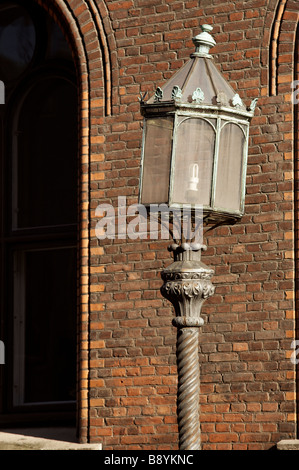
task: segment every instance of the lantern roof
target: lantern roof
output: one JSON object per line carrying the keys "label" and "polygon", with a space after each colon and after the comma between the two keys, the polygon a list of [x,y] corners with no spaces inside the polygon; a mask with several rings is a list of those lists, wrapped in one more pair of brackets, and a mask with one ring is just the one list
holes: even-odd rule
{"label": "lantern roof", "polygon": [[210,33],[213,28],[211,25],[201,25],[202,32],[193,38],[193,42],[195,46],[195,51],[191,54],[189,59],[180,70],[175,73],[162,87],[158,87],[155,94],[145,104],[141,98],[141,104],[147,106],[169,104],[172,102],[180,106],[204,107],[206,106],[230,108],[230,110],[249,117],[253,115],[257,99],[253,101],[247,109],[240,97],[219,71],[214,63],[213,58],[209,51],[216,43]]}

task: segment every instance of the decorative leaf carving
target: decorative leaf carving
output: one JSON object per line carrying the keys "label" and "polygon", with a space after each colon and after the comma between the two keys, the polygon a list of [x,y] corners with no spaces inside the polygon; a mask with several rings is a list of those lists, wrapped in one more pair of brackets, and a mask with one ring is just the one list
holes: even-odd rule
{"label": "decorative leaf carving", "polygon": [[228,98],[225,92],[221,91],[217,94],[216,99],[217,104],[225,106],[228,106]]}
{"label": "decorative leaf carving", "polygon": [[142,103],[144,103],[146,96],[148,92],[147,91],[144,93],[140,92],[140,97],[138,97],[139,101]]}
{"label": "decorative leaf carving", "polygon": [[193,92],[192,96],[192,100],[199,104],[204,100],[204,93],[199,87]]}
{"label": "decorative leaf carving", "polygon": [[163,97],[163,91],[159,86],[156,90],[154,97],[154,101],[157,102],[161,101]]}
{"label": "decorative leaf carving", "polygon": [[259,98],[254,98],[256,99],[253,99],[249,107],[248,106],[248,111],[252,111],[250,112],[254,113],[258,99]]}
{"label": "decorative leaf carving", "polygon": [[240,94],[235,94],[232,100],[232,105],[235,107],[242,107],[243,105],[243,103],[239,95]]}
{"label": "decorative leaf carving", "polygon": [[175,85],[172,90],[171,96],[172,100],[180,100],[182,97],[182,91],[179,86]]}
{"label": "decorative leaf carving", "polygon": [[163,285],[161,289],[164,296],[168,298],[192,298],[199,298],[205,299],[213,295],[215,289],[211,282],[207,281],[200,280],[196,281],[194,280],[187,282],[167,282]]}

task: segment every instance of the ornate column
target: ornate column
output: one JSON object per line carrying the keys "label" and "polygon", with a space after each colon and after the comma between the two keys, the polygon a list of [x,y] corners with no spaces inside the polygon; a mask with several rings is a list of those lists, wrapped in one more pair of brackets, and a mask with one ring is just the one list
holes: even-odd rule
{"label": "ornate column", "polygon": [[199,400],[200,386],[198,352],[198,338],[199,328],[204,322],[200,315],[203,302],[214,293],[214,287],[211,282],[214,271],[201,262],[201,250],[206,250],[206,246],[197,243],[192,244],[182,243],[181,245],[173,244],[169,247],[169,251],[174,251],[174,262],[162,272],[163,285],[161,289],[161,294],[173,304],[176,316],[173,320],[173,325],[177,327],[177,352],[178,386],[177,412],[179,431],[179,450],[200,450],[201,446],[199,408]]}

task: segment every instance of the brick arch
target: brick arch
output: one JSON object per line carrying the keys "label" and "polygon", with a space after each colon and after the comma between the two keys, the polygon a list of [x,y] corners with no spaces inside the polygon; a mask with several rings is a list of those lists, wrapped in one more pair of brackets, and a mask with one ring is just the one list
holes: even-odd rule
{"label": "brick arch", "polygon": [[[268,58],[273,60],[273,68],[269,67],[273,76],[269,75],[269,95],[283,107],[288,115],[288,122],[281,123],[284,135],[283,140],[284,144],[283,151],[286,159],[292,162],[292,172],[289,177],[292,183],[293,224],[294,236],[294,243],[293,247],[294,253],[295,290],[294,295],[294,329],[287,331],[287,337],[291,339],[298,339],[299,311],[299,296],[298,292],[299,278],[299,161],[299,104],[292,101],[292,94],[294,90],[293,81],[299,79],[299,17],[298,4],[297,0],[279,0],[276,11],[280,10],[280,13],[276,15],[276,20],[277,24],[272,23],[272,46],[275,42],[275,46],[268,50],[273,55]],[[295,368],[295,380],[297,391],[296,397],[297,403],[296,413],[297,433],[298,431],[298,403],[299,381],[299,370],[298,365]]]}
{"label": "brick arch", "polygon": [[[53,0],[49,3],[44,0],[35,0],[52,15],[64,31],[72,49],[78,72],[80,85],[85,92],[89,92],[90,87],[96,91],[95,97],[102,100],[103,115],[109,116],[112,112],[113,100],[113,96],[117,98],[117,93],[112,93],[114,84],[117,83],[118,75],[116,49],[116,44],[107,8],[104,0],[83,0],[79,1],[73,0]],[[96,71],[96,78],[93,79],[90,67],[90,62],[94,63],[92,69]],[[92,86],[92,81],[97,81],[96,86]]]}
{"label": "brick arch", "polygon": [[271,28],[269,42],[269,93],[272,97],[277,94],[277,72],[278,50],[278,42],[281,30],[281,25],[283,16],[286,6],[287,0],[279,0],[277,4]]}
{"label": "brick arch", "polygon": [[89,338],[90,260],[90,196],[89,192],[90,176],[90,170],[92,162],[92,146],[97,138],[102,138],[98,134],[97,121],[111,115],[113,106],[113,95],[118,100],[118,93],[112,93],[113,83],[117,83],[118,76],[115,41],[107,9],[104,0],[34,0],[50,14],[59,25],[63,31],[71,49],[76,67],[79,92],[78,108],[79,120],[79,144],[78,153],[79,167],[78,202],[80,215],[78,248],[79,272],[78,298],[79,308],[78,359],[78,411],[79,437],[81,442],[89,442],[89,365],[88,352],[90,348]]}
{"label": "brick arch", "polygon": [[106,114],[108,115],[112,114],[112,109],[114,102],[114,98],[118,96],[118,94],[113,92],[114,84],[118,82],[118,69],[117,64],[116,43],[107,7],[103,0],[87,0],[86,2],[92,15],[97,30],[99,46],[100,46],[102,53],[103,67],[105,83],[105,91],[106,101],[105,99]]}
{"label": "brick arch", "polygon": [[[89,125],[87,116],[90,114],[90,87],[88,77],[88,66],[87,56],[83,41],[76,20],[75,13],[70,10],[66,1],[62,0],[57,0],[47,3],[42,0],[36,0],[54,19],[59,25],[63,31],[72,51],[73,57],[77,72],[77,81],[79,90],[78,109],[79,122],[78,126],[79,130],[78,157],[79,174],[82,175],[78,185],[78,200],[80,216],[79,229],[78,257],[79,263],[79,287],[80,293],[84,285],[88,285],[89,279],[89,272],[84,272],[82,268],[89,265],[89,254],[88,245],[89,233],[87,228],[89,217],[88,211],[83,209],[89,203],[88,198],[88,193],[84,187],[83,181],[88,181],[88,167],[90,147],[89,142]],[[79,294],[78,301],[78,321],[82,326],[77,339],[78,347],[77,367],[78,371],[78,390],[88,390],[88,383],[86,377],[86,364],[83,352],[88,346],[86,339],[86,334],[88,327],[84,327],[83,320],[88,299]],[[77,398],[78,414],[79,421],[87,408],[88,410],[88,401],[83,399],[78,392]],[[80,429],[80,440],[85,441],[88,439],[87,432]]]}
{"label": "brick arch", "polygon": [[279,77],[280,70],[280,66],[285,59],[281,57],[287,53],[294,55],[294,46],[295,42],[296,26],[298,22],[298,5],[296,0],[269,0],[268,7],[268,12],[266,16],[264,29],[263,42],[261,52],[261,64],[268,66],[268,88],[269,96],[277,96],[279,85],[282,81]]}

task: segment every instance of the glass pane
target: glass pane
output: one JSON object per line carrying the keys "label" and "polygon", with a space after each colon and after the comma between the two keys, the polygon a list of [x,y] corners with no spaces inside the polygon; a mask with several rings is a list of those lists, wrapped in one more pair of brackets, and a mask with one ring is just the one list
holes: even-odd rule
{"label": "glass pane", "polygon": [[4,83],[16,78],[25,70],[30,63],[34,55],[36,40],[36,34],[34,25],[29,15],[23,7],[16,4],[7,3],[1,6],[0,23],[0,76]]}
{"label": "glass pane", "polygon": [[46,56],[47,59],[55,59],[72,60],[72,54],[69,46],[63,34],[63,33],[58,24],[53,21],[52,18],[48,18],[48,48]]}
{"label": "glass pane", "polygon": [[227,123],[222,129],[220,139],[218,162],[215,198],[215,207],[222,209],[234,211],[240,211],[242,177],[245,137],[243,131],[239,126],[233,123]]}
{"label": "glass pane", "polygon": [[143,176],[141,202],[142,204],[167,203],[168,201],[170,163],[172,146],[173,118],[155,118],[146,120],[144,151]]}
{"label": "glass pane", "polygon": [[42,79],[33,87],[24,100],[20,113],[16,131],[13,152],[13,228],[22,228],[60,225],[76,223],[77,215],[76,211],[77,167],[77,95],[75,86],[66,79],[52,76]]}
{"label": "glass pane", "polygon": [[24,277],[22,281],[25,291],[25,310],[24,351],[25,355],[24,394],[24,403],[61,401],[76,400],[76,248],[63,248],[61,249],[26,251],[24,261]]}
{"label": "glass pane", "polygon": [[197,118],[181,118],[181,122],[177,130],[174,174],[172,203],[206,205],[210,205],[211,187],[215,141],[215,131],[211,124],[215,125],[216,120],[210,120],[211,123],[205,120]]}

